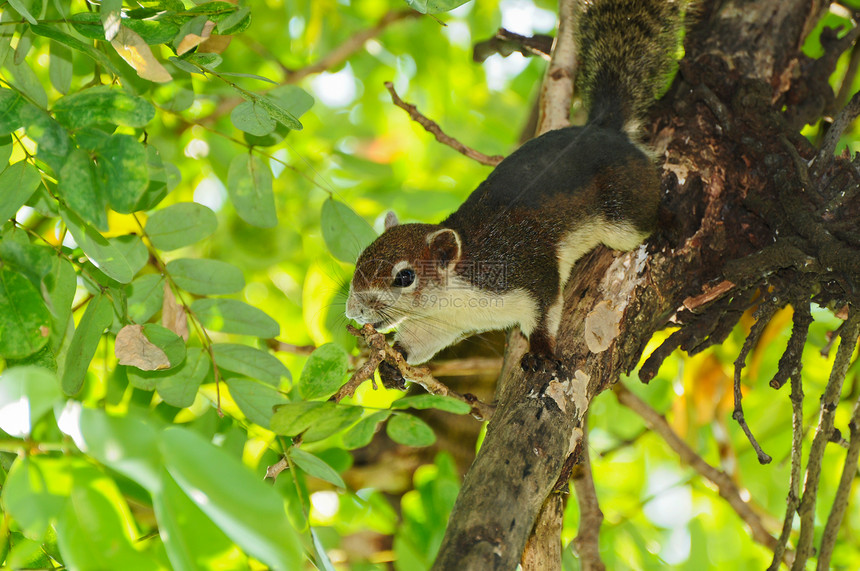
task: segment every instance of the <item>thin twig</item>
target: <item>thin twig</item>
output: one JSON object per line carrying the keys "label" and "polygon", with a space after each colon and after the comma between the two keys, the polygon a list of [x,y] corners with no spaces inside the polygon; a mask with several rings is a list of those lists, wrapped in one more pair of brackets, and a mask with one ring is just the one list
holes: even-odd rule
{"label": "thin twig", "polygon": [[769,384],[773,389],[780,389],[795,371],[799,374],[802,367],[802,355],[809,328],[813,320],[811,314],[808,299],[795,304],[793,318],[793,329],[785,351],[780,359],[777,372]]}
{"label": "thin twig", "polygon": [[792,529],[795,515],[800,502],[799,490],[802,464],[802,446],[804,434],[803,415],[803,391],[800,370],[796,369],[791,375],[791,393],[790,398],[792,406],[792,432],[791,467],[786,509],[782,530],[774,551],[774,557],[767,571],[777,571],[782,561]]}
{"label": "thin twig", "polygon": [[387,27],[396,22],[421,15],[420,13],[410,9],[403,10],[392,10],[388,12],[372,27],[359,31],[313,64],[299,69],[288,71],[283,83],[295,83],[310,75],[323,72],[339,65],[344,62],[351,56],[364,48],[366,42],[380,35]]}
{"label": "thin twig", "polygon": [[857,117],[860,113],[860,92],[856,92],[852,97],[848,103],[839,113],[834,120],[823,139],[818,155],[815,157],[813,165],[817,176],[820,176],[829,167],[833,160],[836,147],[843,133]]}
{"label": "thin twig", "polygon": [[819,423],[811,445],[808,459],[803,494],[798,510],[801,525],[797,551],[797,558],[792,569],[798,571],[805,569],[806,562],[812,554],[813,547],[815,516],[815,507],[825,448],[833,433],[835,412],[847,372],[860,332],[860,311],[853,310],[841,329],[840,336],[841,340],[836,355],[829,379],[821,399]]}
{"label": "thin twig", "polygon": [[391,347],[387,342],[383,334],[379,333],[369,324],[365,324],[360,330],[348,324],[346,329],[355,337],[362,337],[371,349],[371,354],[368,362],[359,369],[350,381],[331,398],[337,401],[352,395],[360,383],[372,377],[373,372],[384,359],[397,368],[404,379],[419,384],[428,392],[435,395],[448,396],[470,405],[472,416],[479,420],[489,420],[495,410],[494,406],[480,401],[471,394],[462,394],[451,390],[445,385],[433,377],[428,368],[423,366],[415,367],[407,364],[402,354]]}
{"label": "thin twig", "polygon": [[853,481],[857,472],[858,459],[860,459],[860,398],[855,403],[853,414],[849,424],[850,436],[850,442],[839,484],[823,534],[820,551],[818,555],[817,570],[822,571],[828,569],[836,540],[848,503]]}
{"label": "thin twig", "polygon": [[455,139],[444,133],[439,125],[435,122],[419,112],[415,105],[407,103],[401,99],[394,89],[393,83],[389,82],[385,82],[385,86],[388,90],[395,105],[405,110],[409,115],[412,120],[420,124],[440,142],[450,147],[464,155],[482,164],[489,166],[496,166],[502,161],[504,157],[499,155],[488,156],[465,145]]}
{"label": "thin twig", "polygon": [[[767,530],[761,518],[743,498],[740,490],[730,476],[725,472],[710,465],[687,444],[671,427],[664,417],[628,389],[621,383],[617,383],[613,389],[620,403],[626,406],[641,417],[649,428],[657,434],[679,455],[680,459],[717,487],[720,494],[750,528],[755,541],[772,550],[776,547],[777,541]],[[785,552],[784,560],[789,564],[794,554],[790,552]]]}
{"label": "thin twig", "polygon": [[492,38],[475,44],[473,48],[473,61],[480,63],[484,62],[490,56],[496,54],[506,57],[514,53],[519,53],[524,56],[537,56],[549,61],[554,39],[550,36],[543,35],[525,36],[513,32],[501,27]]}
{"label": "thin twig", "polygon": [[763,451],[745,421],[742,404],[741,381],[741,372],[745,365],[746,357],[754,346],[777,309],[776,303],[764,303],[754,314],[756,321],[750,331],[734,364],[734,408],[732,417],[741,427],[754,449],[761,464],[771,463],[772,458]]}
{"label": "thin twig", "polygon": [[860,66],[860,48],[855,44],[852,48],[846,72],[840,85],[839,91],[835,98],[834,104],[838,107],[844,106],[848,99]]}

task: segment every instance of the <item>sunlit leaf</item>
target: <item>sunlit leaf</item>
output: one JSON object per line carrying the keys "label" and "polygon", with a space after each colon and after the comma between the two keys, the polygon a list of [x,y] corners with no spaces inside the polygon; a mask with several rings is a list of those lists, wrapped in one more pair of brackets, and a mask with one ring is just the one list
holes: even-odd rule
{"label": "sunlit leaf", "polygon": [[280,384],[282,377],[290,378],[290,374],[287,368],[275,357],[269,353],[256,348],[245,345],[222,343],[213,346],[218,367],[237,373],[243,376],[258,380],[276,387]]}
{"label": "sunlit leaf", "polygon": [[61,207],[60,212],[62,219],[77,243],[92,262],[108,276],[122,283],[130,283],[136,273],[135,266],[125,255],[122,248],[106,239],[93,228],[84,222],[75,214],[69,210]]}
{"label": "sunlit leaf", "polygon": [[251,101],[246,101],[236,106],[231,113],[230,117],[232,122],[235,127],[245,132],[258,136],[263,136],[273,131],[277,125],[263,106]]}
{"label": "sunlit leaf", "polygon": [[63,396],[59,386],[59,381],[55,372],[36,366],[20,366],[8,368],[0,374],[0,429],[12,436],[19,438],[29,435],[34,424],[58,402],[60,402]]}
{"label": "sunlit leaf", "polygon": [[427,394],[422,395],[408,396],[394,401],[391,405],[391,409],[402,409],[411,408],[421,410],[432,408],[458,414],[467,414],[471,411],[471,407],[467,404],[461,401],[446,396]]}
{"label": "sunlit leaf", "polygon": [[73,71],[72,51],[66,46],[54,40],[50,41],[50,51],[49,74],[51,82],[55,89],[65,95],[70,89]]}
{"label": "sunlit leaf", "polygon": [[0,266],[0,355],[4,358],[22,358],[34,353],[46,345],[50,339],[52,322],[51,315],[39,291],[27,278],[5,266]]}
{"label": "sunlit leaf", "polygon": [[156,59],[147,43],[134,31],[122,25],[115,36],[110,42],[120,56],[134,69],[141,78],[156,82],[163,83],[171,81],[172,77],[162,64]]}
{"label": "sunlit leaf", "polygon": [[161,308],[163,301],[163,277],[157,274],[147,274],[137,278],[127,287],[128,299],[127,303],[129,318],[133,323],[143,323],[147,321]]}
{"label": "sunlit leaf", "polygon": [[151,103],[140,97],[135,97],[120,89],[103,86],[90,88],[61,98],[55,102],[52,110],[58,121],[67,127],[73,129],[104,123],[134,127],[142,127],[151,121],[155,114],[155,109]]}
{"label": "sunlit leaf", "polygon": [[287,398],[272,386],[263,382],[244,378],[228,378],[226,382],[230,390],[230,394],[244,415],[251,421],[260,426],[268,428],[273,412],[273,407],[287,403]]}
{"label": "sunlit leaf", "polygon": [[344,434],[343,439],[343,444],[345,448],[350,449],[360,448],[369,444],[377,430],[380,423],[385,421],[391,415],[391,411],[378,411],[362,419],[357,424]]}
{"label": "sunlit leaf", "polygon": [[176,284],[187,291],[199,295],[215,295],[235,293],[241,290],[245,285],[244,275],[238,268],[230,263],[218,260],[187,258],[180,258],[166,263],[166,271],[173,279]]}
{"label": "sunlit leaf", "polygon": [[216,331],[254,336],[264,338],[274,338],[279,334],[280,328],[277,322],[261,310],[246,303],[238,300],[218,298],[204,298],[195,300],[191,305],[191,310],[206,328]]}
{"label": "sunlit leaf", "polygon": [[323,397],[327,397],[334,393],[344,382],[349,363],[348,355],[342,347],[333,343],[327,343],[317,348],[307,360],[301,374],[299,382],[299,389],[303,397],[308,400]]}
{"label": "sunlit leaf", "polygon": [[333,484],[344,489],[345,485],[343,480],[337,472],[329,465],[320,458],[301,449],[293,447],[289,449],[288,454],[291,460],[301,469],[308,474]]}
{"label": "sunlit leaf", "polygon": [[0,224],[13,217],[20,208],[33,194],[41,183],[39,172],[34,166],[26,161],[22,160],[6,167],[0,174]]}
{"label": "sunlit leaf", "polygon": [[418,447],[427,446],[434,443],[436,439],[433,429],[422,420],[412,415],[407,414],[397,413],[388,421],[386,428],[386,432],[389,437],[396,442],[405,445]]}
{"label": "sunlit leaf", "polygon": [[99,294],[89,301],[83,316],[75,330],[66,358],[61,381],[63,391],[70,396],[79,392],[83,384],[84,378],[97,348],[101,336],[113,320],[113,311],[111,302],[105,295]]}
{"label": "sunlit leaf", "polygon": [[223,532],[254,557],[277,569],[298,569],[303,565],[304,555],[297,533],[288,522],[281,497],[236,459],[189,430],[172,426],[162,433],[161,444],[166,469],[184,492],[190,497],[198,500],[197,505]]}
{"label": "sunlit leaf", "polygon": [[470,0],[405,0],[408,5],[415,10],[423,14],[435,14],[449,11],[468,2]]}
{"label": "sunlit leaf", "polygon": [[146,148],[134,137],[130,135],[115,133],[97,151],[98,161],[96,172],[105,195],[111,208],[121,213],[132,213],[149,185]]}
{"label": "sunlit leaf", "polygon": [[360,253],[377,237],[376,233],[370,225],[347,205],[339,201],[329,198],[323,204],[320,222],[324,240],[329,250],[337,259],[349,263],[355,263]]}
{"label": "sunlit leaf", "polygon": [[147,221],[146,228],[147,235],[155,247],[164,250],[172,250],[193,244],[213,234],[217,227],[217,219],[213,211],[204,205],[191,202],[184,202],[175,204],[159,210],[152,214]]}
{"label": "sunlit leaf", "polygon": [[255,155],[242,153],[236,156],[232,161],[229,168],[227,186],[230,197],[237,212],[244,221],[254,226],[265,228],[274,227],[278,223],[272,186],[273,180],[271,170]]}
{"label": "sunlit leaf", "polygon": [[194,402],[198,389],[210,371],[210,358],[208,353],[197,347],[192,347],[187,350],[185,361],[176,369],[170,371],[171,375],[156,379],[156,390],[164,401],[178,408],[184,408],[190,406]]}
{"label": "sunlit leaf", "polygon": [[4,507],[26,536],[41,541],[50,522],[58,517],[64,508],[72,487],[72,479],[68,464],[82,461],[68,457],[58,457],[35,456],[21,458],[14,463],[6,478],[2,491],[2,499]]}
{"label": "sunlit leaf", "polygon": [[68,207],[88,222],[102,230],[107,230],[106,198],[103,193],[101,185],[96,181],[95,166],[88,153],[81,149],[75,149],[68,155],[61,171],[58,189],[60,195]]}

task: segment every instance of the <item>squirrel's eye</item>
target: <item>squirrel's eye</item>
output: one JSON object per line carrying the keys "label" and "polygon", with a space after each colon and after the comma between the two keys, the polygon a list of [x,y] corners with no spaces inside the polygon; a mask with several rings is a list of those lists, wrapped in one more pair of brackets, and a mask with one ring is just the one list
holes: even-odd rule
{"label": "squirrel's eye", "polygon": [[415,279],[415,272],[411,269],[407,268],[399,271],[396,275],[393,282],[392,287],[407,287],[411,285]]}

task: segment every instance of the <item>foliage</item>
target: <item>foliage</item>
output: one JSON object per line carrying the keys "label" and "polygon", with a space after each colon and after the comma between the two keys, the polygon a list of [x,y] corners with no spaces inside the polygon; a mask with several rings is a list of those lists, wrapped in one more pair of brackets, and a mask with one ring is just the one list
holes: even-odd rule
{"label": "foliage", "polygon": [[[509,152],[519,136],[544,68],[541,62],[493,57],[483,68],[470,62],[471,43],[493,35],[503,13],[495,1],[468,4],[441,18],[401,16],[355,48],[347,62],[327,60],[327,68],[296,75],[402,6],[382,1],[192,2],[180,0],[73,2],[10,0],[0,8],[0,279],[0,562],[11,568],[223,568],[328,569],[339,563],[356,569],[423,568],[432,563],[460,482],[456,466],[446,453],[420,468],[399,488],[385,479],[363,481],[354,465],[356,452],[386,437],[401,447],[429,447],[437,437],[416,411],[430,409],[465,415],[462,402],[361,387],[354,398],[336,404],[327,400],[355,368],[356,342],[344,332],[343,296],[353,260],[380,228],[387,208],[407,219],[434,221],[455,207],[489,171],[436,144],[384,99],[383,81],[391,81],[429,116],[442,119],[447,132],[490,154]],[[668,562],[695,568],[724,564],[759,569],[768,557],[747,539],[733,514],[648,434],[594,464],[608,525],[605,558],[612,568],[663,568]],[[637,391],[662,411],[672,406],[675,424],[708,460],[738,462],[737,476],[768,513],[779,514],[785,497],[786,466],[760,467],[721,406],[724,372],[743,339],[740,333],[724,348],[665,366],[650,387]],[[592,410],[596,451],[637,437],[642,424],[605,394]],[[771,449],[789,451],[790,406],[753,392],[746,408]],[[816,356],[835,320],[822,312],[809,341],[806,380],[823,383],[827,359]],[[529,18],[532,31],[546,34],[555,24],[551,13],[530,3],[504,1],[507,20]],[[780,354],[763,341],[752,358],[750,381],[767,378]],[[848,516],[838,557],[847,562],[858,556],[856,511]],[[408,2],[422,14],[450,10],[463,2]],[[654,503],[679,500],[685,509],[670,519]],[[310,355],[282,350],[276,340],[317,347]],[[287,468],[272,485],[261,479],[281,459]],[[577,514],[571,501],[563,540],[572,540]],[[354,537],[363,538],[372,550],[346,550]],[[785,343],[788,320],[770,338]]]}

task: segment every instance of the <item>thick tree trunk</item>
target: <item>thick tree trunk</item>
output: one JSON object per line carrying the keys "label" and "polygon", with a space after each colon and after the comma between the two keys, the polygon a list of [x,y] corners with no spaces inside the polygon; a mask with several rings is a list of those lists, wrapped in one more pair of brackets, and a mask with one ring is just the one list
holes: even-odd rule
{"label": "thick tree trunk", "polygon": [[628,254],[599,248],[579,261],[565,291],[566,303],[558,343],[570,373],[569,378],[549,382],[524,374],[515,366],[525,347],[521,338],[510,344],[498,389],[498,406],[482,447],[465,480],[434,568],[466,570],[515,569],[538,513],[582,435],[582,419],[592,399],[635,366],[647,341],[670,320],[687,324],[642,368],[644,381],[653,376],[662,358],[677,346],[692,352],[723,341],[761,287],[771,287],[774,306],[810,303],[856,305],[855,285],[860,277],[860,205],[857,170],[846,158],[831,159],[832,148],[808,168],[816,150],[798,132],[805,122],[820,117],[833,95],[826,81],[835,64],[835,56],[812,61],[798,51],[825,3],[808,0],[736,0],[701,3],[686,38],[686,54],[674,85],[654,111],[650,141],[660,157],[665,193],[661,230],[642,247]]}

